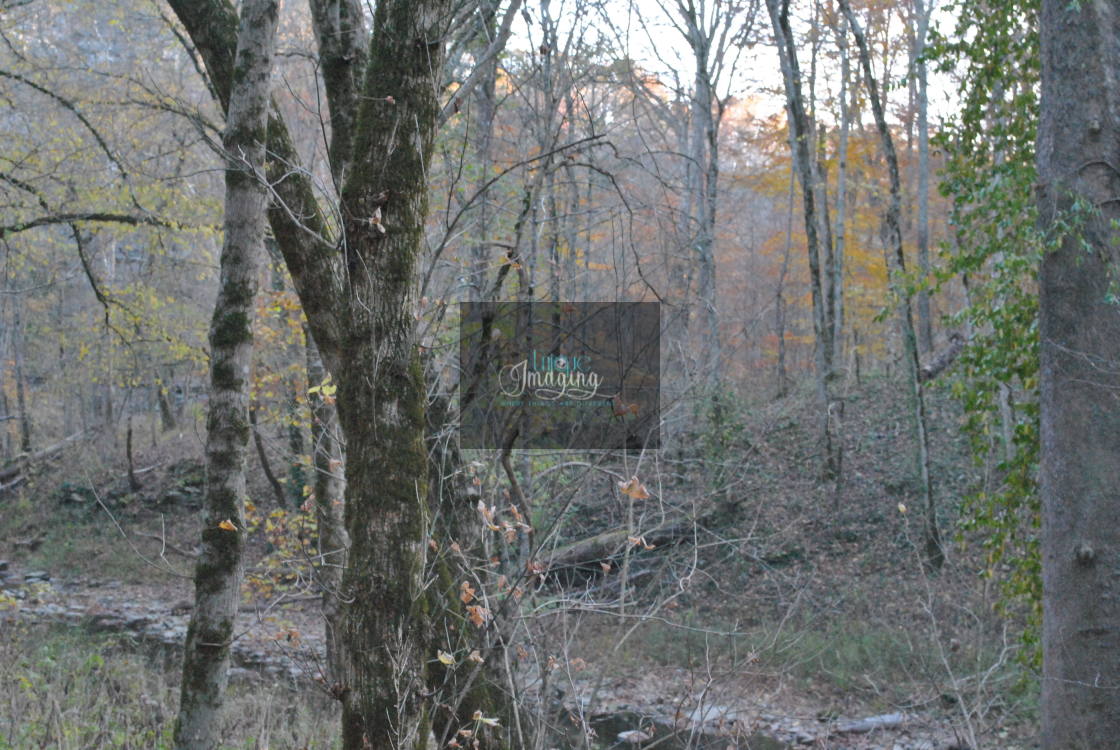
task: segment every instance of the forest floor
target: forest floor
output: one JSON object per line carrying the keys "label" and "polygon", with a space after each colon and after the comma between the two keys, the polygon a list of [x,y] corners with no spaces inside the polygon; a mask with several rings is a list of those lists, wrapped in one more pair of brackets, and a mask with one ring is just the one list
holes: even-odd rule
{"label": "forest floor", "polygon": [[[1033,749],[1035,690],[1029,673],[1015,661],[1015,626],[992,614],[998,591],[981,573],[980,553],[967,538],[951,545],[949,565],[934,577],[924,575],[918,551],[922,516],[916,502],[905,400],[889,382],[878,380],[848,390],[845,427],[845,479],[839,488],[816,481],[811,401],[805,393],[745,409],[736,416],[745,427],[724,442],[721,465],[734,467],[721,491],[727,520],[709,523],[704,537],[634,557],[634,618],[598,611],[583,598],[576,621],[571,616],[537,625],[532,634],[563,662],[553,688],[569,709],[595,716],[603,739],[625,728],[694,731],[723,747],[760,747],[764,735],[795,746],[852,750],[942,750],[966,748]],[[97,464],[79,447],[0,503],[0,627],[12,636],[0,650],[0,672],[39,677],[0,699],[0,734],[14,747],[34,747],[53,730],[48,714],[75,717],[98,709],[93,702],[69,709],[46,664],[87,664],[93,654],[137,675],[142,692],[88,699],[140,705],[153,737],[165,737],[177,696],[177,655],[189,617],[191,557],[198,534],[200,440],[187,430],[137,453],[142,491],[130,492],[118,466]],[[317,600],[275,564],[277,536],[263,531],[275,503],[257,468],[252,483],[263,530],[251,545],[250,573],[260,573],[241,618],[234,660],[236,695],[228,733],[242,747],[330,747],[335,709],[322,682],[322,627]],[[959,431],[959,408],[943,394],[931,398],[935,473],[946,535],[951,538],[957,506],[976,476]],[[577,516],[562,533],[571,539],[613,527],[622,511],[588,492],[576,499]],[[705,499],[714,464],[709,460],[667,470],[660,494]],[[14,705],[45,706],[42,721],[19,735]],[[545,586],[530,597],[536,611],[570,599],[571,592]],[[592,593],[607,582],[594,580],[582,590]]]}

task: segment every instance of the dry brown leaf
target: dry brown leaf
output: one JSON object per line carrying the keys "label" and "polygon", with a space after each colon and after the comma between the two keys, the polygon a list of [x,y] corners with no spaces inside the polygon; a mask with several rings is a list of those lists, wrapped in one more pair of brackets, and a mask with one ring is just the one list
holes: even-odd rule
{"label": "dry brown leaf", "polygon": [[635,475],[629,481],[617,483],[621,492],[625,495],[634,499],[641,500],[650,498],[651,496],[647,489]]}
{"label": "dry brown leaf", "polygon": [[487,608],[479,605],[468,605],[467,610],[468,619],[477,627],[482,627],[490,617],[490,613]]}

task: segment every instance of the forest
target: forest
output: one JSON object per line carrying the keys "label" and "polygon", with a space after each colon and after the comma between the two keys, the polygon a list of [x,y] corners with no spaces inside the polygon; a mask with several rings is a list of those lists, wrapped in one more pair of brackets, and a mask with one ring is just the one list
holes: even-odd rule
{"label": "forest", "polygon": [[1107,0],[0,0],[0,748],[244,750],[588,749],[1101,750],[1120,744],[1120,106],[1120,7]]}

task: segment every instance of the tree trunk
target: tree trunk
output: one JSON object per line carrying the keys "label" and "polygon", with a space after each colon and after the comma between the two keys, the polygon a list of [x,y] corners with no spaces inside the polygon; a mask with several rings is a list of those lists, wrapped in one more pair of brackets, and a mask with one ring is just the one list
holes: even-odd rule
{"label": "tree trunk", "polygon": [[173,737],[177,750],[209,750],[218,746],[221,728],[220,715],[228,674],[229,656],[242,579],[244,468],[249,436],[248,411],[252,341],[251,329],[259,263],[262,254],[268,193],[260,175],[265,157],[265,132],[272,58],[278,14],[277,0],[245,0],[238,36],[230,102],[223,146],[228,163],[226,177],[225,236],[220,260],[221,278],[209,336],[211,365],[210,411],[207,424],[206,489],[201,551],[195,571],[195,605],[185,643],[180,708]]}
{"label": "tree trunk", "polygon": [[697,73],[696,80],[697,90],[694,115],[699,119],[698,135],[702,138],[698,151],[702,155],[703,179],[698,202],[699,217],[696,246],[699,269],[698,292],[703,313],[704,350],[701,358],[702,372],[709,385],[718,387],[722,379],[722,358],[716,288],[715,225],[718,200],[719,165],[719,115],[711,111],[720,106],[707,73],[707,56],[696,50]]}
{"label": "tree trunk", "polygon": [[841,64],[840,113],[840,128],[837,158],[838,166],[836,201],[836,225],[834,255],[832,268],[833,276],[831,281],[833,306],[832,317],[833,363],[843,363],[843,323],[844,319],[843,286],[849,196],[847,191],[849,143],[851,120],[851,108],[849,104],[849,93],[854,104],[856,86],[851,83],[850,58],[847,39],[847,25],[845,20],[841,25],[838,35]]}
{"label": "tree trunk", "polygon": [[341,605],[341,587],[349,546],[344,517],[344,458],[340,439],[337,415],[332,399],[324,390],[325,371],[317,349],[309,333],[305,333],[306,370],[309,384],[320,388],[309,393],[311,421],[313,472],[313,495],[317,517],[319,565],[317,572],[317,582],[322,591],[322,609],[324,618],[327,655],[327,678],[332,686],[341,684],[341,655],[338,638],[338,628]]}
{"label": "tree trunk", "polygon": [[819,223],[816,204],[815,187],[818,183],[811,139],[811,126],[805,111],[794,39],[788,16],[788,3],[784,0],[766,0],[777,44],[785,88],[792,159],[801,187],[810,279],[815,344],[814,348],[817,392],[820,411],[820,430],[823,459],[821,473],[823,479],[839,479],[841,444],[833,430],[834,399],[831,392],[833,375],[831,329],[829,325],[821,266],[821,244],[818,231]]}
{"label": "tree trunk", "polygon": [[[429,380],[435,393],[427,413],[429,454],[429,505],[433,518],[433,537],[439,550],[430,566],[437,593],[434,618],[442,622],[468,623],[467,601],[461,599],[461,582],[476,580],[480,572],[468,561],[486,557],[484,533],[480,515],[468,496],[462,457],[459,453],[450,396],[439,391],[437,379],[429,371]],[[434,628],[428,654],[444,652],[461,656],[477,650],[484,661],[461,660],[455,665],[432,663],[427,682],[433,695],[432,725],[437,748],[447,747],[447,743],[457,738],[458,729],[474,727],[476,711],[487,717],[501,717],[500,726],[490,730],[485,747],[501,750],[529,747],[528,737],[517,731],[530,717],[517,715],[519,703],[504,696],[499,673],[505,663],[503,638],[497,628],[458,627],[454,629]],[[465,554],[455,554],[449,545],[453,539]]]}
{"label": "tree trunk", "polygon": [[136,476],[133,453],[133,432],[132,417],[130,413],[127,419],[126,436],[126,449],[127,471],[130,492],[136,492],[140,490],[141,486]]}
{"label": "tree trunk", "polygon": [[911,401],[914,416],[917,453],[917,466],[926,514],[925,545],[925,561],[927,569],[937,570],[944,564],[944,550],[941,542],[931,478],[929,444],[923,387],[917,341],[911,308],[911,294],[905,286],[906,267],[901,225],[901,181],[896,151],[886,120],[871,62],[867,41],[863,31],[852,11],[848,0],[840,0],[840,5],[848,21],[857,45],[875,121],[887,162],[890,182],[890,197],[885,218],[889,241],[888,250],[893,252],[894,270],[900,282],[896,292],[900,297],[900,321]]}
{"label": "tree trunk", "polygon": [[[346,447],[345,525],[352,544],[342,584],[343,605],[337,632],[341,664],[336,694],[342,701],[343,745],[346,750],[426,746],[430,711],[426,682],[434,592],[421,587],[428,539],[427,485],[428,459],[424,441],[426,388],[418,357],[412,296],[418,256],[423,251],[431,145],[439,116],[438,97],[449,4],[446,0],[385,0],[377,4],[367,55],[361,59],[331,46],[329,36],[363,36],[353,24],[343,28],[336,0],[311,0],[321,55],[342,54],[339,66],[364,66],[362,90],[356,90],[358,75],[324,75],[329,106],[356,106],[349,142],[331,156],[348,160],[330,170],[343,178],[338,215],[344,218],[341,237],[334,238],[304,171],[291,167],[300,162],[283,119],[274,110],[270,116],[268,173],[275,196],[268,215],[324,364],[337,386],[338,417]],[[204,60],[219,101],[227,107],[232,66],[229,31],[232,9],[226,0],[169,0]]]}
{"label": "tree trunk", "polygon": [[[492,200],[486,186],[492,178],[492,145],[497,104],[496,87],[498,60],[496,55],[483,64],[479,82],[471,94],[471,118],[469,136],[478,173],[472,187],[476,192],[479,205],[475,208],[474,237],[470,249],[469,275],[467,279],[467,299],[474,302],[481,301],[484,292],[490,260],[490,249],[489,245],[493,211],[491,206]],[[498,3],[492,0],[480,3],[472,21],[478,26],[477,35],[471,46],[472,54],[483,55],[496,32],[496,16]]]}
{"label": "tree trunk", "polygon": [[677,28],[683,32],[690,49],[694,66],[693,89],[690,105],[691,126],[688,137],[688,205],[692,210],[686,217],[694,223],[689,229],[698,269],[697,288],[702,319],[701,326],[702,345],[698,360],[698,373],[707,387],[718,387],[722,379],[722,354],[716,288],[716,220],[719,190],[719,137],[724,105],[717,92],[720,75],[726,69],[725,59],[732,50],[732,35],[726,32],[740,19],[739,9],[727,4],[715,3],[706,8],[704,4],[678,3],[676,8],[680,23]]}
{"label": "tree trunk", "polygon": [[1043,228],[1054,232],[1061,244],[1043,259],[1040,276],[1041,394],[1041,453],[1043,628],[1042,747],[1069,749],[1114,747],[1120,732],[1120,535],[1117,508],[1120,503],[1120,422],[1118,418],[1120,310],[1112,298],[1117,280],[1117,233],[1120,148],[1120,94],[1114,79],[1120,69],[1120,17],[1114,2],[1043,0],[1041,13],[1042,93],[1038,141],[1039,209]]}
{"label": "tree trunk", "polygon": [[[914,45],[914,74],[917,79],[918,172],[918,210],[917,233],[918,262],[923,279],[927,279],[931,270],[929,252],[930,233],[929,226],[929,155],[928,98],[927,65],[924,58],[930,15],[934,0],[930,0],[930,6],[928,10],[924,0],[914,0],[914,11],[918,17]],[[932,352],[933,340],[930,295],[929,290],[921,289],[917,294],[918,328],[918,342],[921,354]]]}
{"label": "tree trunk", "polygon": [[836,268],[835,248],[833,235],[830,204],[828,194],[827,147],[827,127],[821,127],[818,122],[816,93],[818,74],[818,62],[822,45],[822,35],[820,29],[821,5],[819,0],[813,0],[811,21],[808,36],[808,45],[810,49],[810,66],[808,79],[807,116],[804,131],[811,146],[811,167],[814,184],[819,243],[821,254],[821,284],[823,291],[823,316],[822,325],[828,333],[829,344],[825,352],[829,371],[834,373],[836,343],[834,317],[836,288],[833,282]]}
{"label": "tree trunk", "polygon": [[17,299],[14,306],[14,318],[12,342],[14,353],[14,363],[17,407],[19,412],[20,448],[20,453],[30,453],[32,448],[31,429],[31,417],[25,393],[24,360],[24,340],[21,309],[23,303]]}
{"label": "tree trunk", "polygon": [[793,217],[795,182],[795,171],[791,162],[789,186],[787,200],[786,233],[782,264],[777,282],[775,309],[775,318],[777,341],[777,378],[778,382],[777,399],[787,396],[789,382],[787,367],[785,286],[788,273],[792,242]]}
{"label": "tree trunk", "polygon": [[345,518],[351,546],[343,581],[344,601],[339,625],[343,652],[343,744],[345,749],[425,747],[429,735],[424,646],[430,642],[430,610],[422,584],[428,533],[427,492],[428,463],[425,436],[426,387],[416,345],[412,296],[417,260],[423,249],[427,201],[427,172],[439,110],[437,87],[443,63],[444,0],[421,0],[417,2],[381,2],[376,9],[363,95],[353,137],[354,160],[341,198],[349,286],[344,303],[346,340],[332,373],[338,385],[338,415],[347,446]]}
{"label": "tree trunk", "polygon": [[177,428],[177,422],[168,399],[166,387],[161,384],[157,384],[157,398],[160,415],[161,428],[163,432],[168,432]]}
{"label": "tree trunk", "polygon": [[277,501],[277,508],[283,508],[287,506],[287,499],[284,487],[276,476],[271,467],[259,426],[257,416],[257,409],[255,405],[249,404],[249,421],[258,458],[261,467]]}
{"label": "tree trunk", "polygon": [[313,0],[310,5],[312,23],[318,44],[319,58],[327,97],[330,121],[329,163],[336,193],[340,193],[347,177],[347,170],[351,157],[352,136],[358,111],[357,98],[365,65],[368,37],[364,22],[364,9],[361,0]]}
{"label": "tree trunk", "polygon": [[288,469],[286,481],[288,504],[293,508],[299,508],[304,501],[307,484],[306,468],[304,461],[304,433],[298,401],[298,378],[292,377],[288,379],[288,389],[286,410],[287,418],[281,429],[287,439],[288,449]]}

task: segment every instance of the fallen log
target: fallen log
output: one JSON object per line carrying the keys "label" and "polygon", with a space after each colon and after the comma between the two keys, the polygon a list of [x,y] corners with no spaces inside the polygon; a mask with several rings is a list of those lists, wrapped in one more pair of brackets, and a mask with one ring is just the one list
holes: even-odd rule
{"label": "fallen log", "polygon": [[53,445],[33,453],[24,453],[19,455],[4,467],[0,467],[0,485],[4,489],[14,486],[20,482],[12,480],[21,479],[24,471],[31,465],[54,457],[60,453],[66,446],[82,437],[85,432],[78,432]]}
{"label": "fallen log", "polygon": [[679,542],[690,535],[695,525],[703,521],[684,518],[666,521],[649,529],[636,533],[630,530],[622,529],[607,531],[585,539],[575,541],[558,547],[545,557],[546,570],[551,571],[566,568],[594,567],[619,555],[629,546],[650,549]]}
{"label": "fallen log", "polygon": [[919,378],[921,382],[926,382],[934,379],[950,366],[959,356],[965,347],[965,341],[959,333],[954,332],[949,335],[949,343],[947,347],[935,355],[933,359],[921,368]]}
{"label": "fallen log", "polygon": [[905,722],[906,716],[901,713],[892,713],[855,720],[839,721],[833,728],[833,733],[846,734],[853,734],[868,733],[878,730],[897,728]]}

